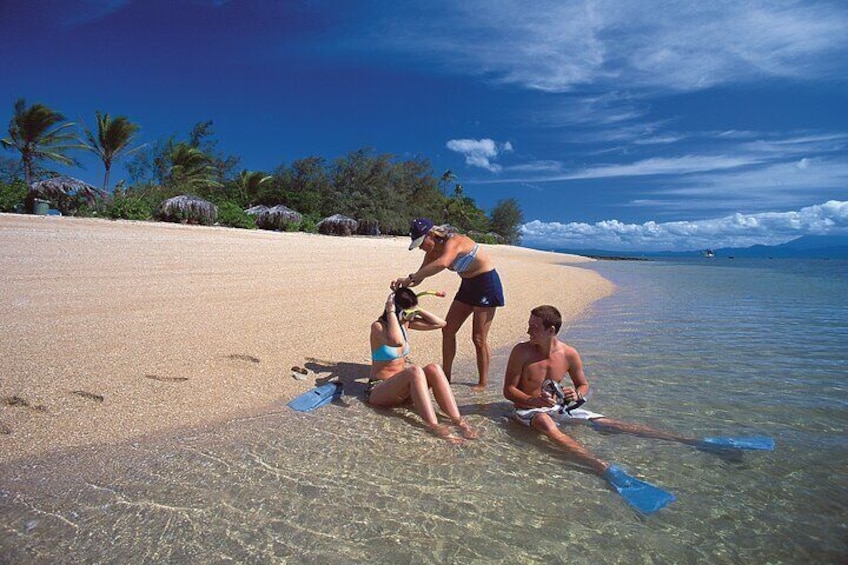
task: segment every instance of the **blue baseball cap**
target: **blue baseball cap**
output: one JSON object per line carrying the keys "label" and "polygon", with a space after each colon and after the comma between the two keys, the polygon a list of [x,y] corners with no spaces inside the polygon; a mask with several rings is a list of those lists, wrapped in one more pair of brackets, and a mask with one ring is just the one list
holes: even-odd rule
{"label": "blue baseball cap", "polygon": [[419,248],[427,234],[435,224],[429,218],[419,218],[412,221],[410,229],[410,234],[412,241],[408,249],[411,250]]}

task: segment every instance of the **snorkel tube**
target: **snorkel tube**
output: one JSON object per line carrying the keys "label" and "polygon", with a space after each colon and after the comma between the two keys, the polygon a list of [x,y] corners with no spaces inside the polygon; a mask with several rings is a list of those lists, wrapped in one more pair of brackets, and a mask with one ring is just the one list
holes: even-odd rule
{"label": "snorkel tube", "polygon": [[[419,310],[419,309],[416,305],[415,307],[402,310],[400,318],[402,320],[407,320],[411,321],[415,316]],[[443,291],[428,290],[422,291],[415,294],[416,297],[429,296],[435,296],[440,298],[444,298],[447,294]]]}
{"label": "snorkel tube", "polygon": [[444,298],[447,294],[443,291],[425,290],[427,291],[423,291],[416,293],[416,296],[419,297],[423,296],[432,295],[440,298]]}

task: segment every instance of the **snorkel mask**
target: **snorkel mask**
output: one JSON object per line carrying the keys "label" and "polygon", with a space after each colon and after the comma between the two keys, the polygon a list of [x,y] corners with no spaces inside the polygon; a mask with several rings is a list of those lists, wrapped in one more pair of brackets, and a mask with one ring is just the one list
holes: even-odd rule
{"label": "snorkel mask", "polygon": [[560,415],[564,412],[569,413],[573,410],[583,405],[586,401],[585,397],[581,397],[576,401],[569,405],[565,399],[564,392],[560,384],[550,379],[545,379],[542,384],[542,390],[546,392],[557,399],[557,403]]}
{"label": "snorkel mask", "polygon": [[405,309],[399,312],[398,316],[400,321],[403,322],[405,321],[410,322],[414,319],[419,311],[419,307],[412,307],[414,308]]}

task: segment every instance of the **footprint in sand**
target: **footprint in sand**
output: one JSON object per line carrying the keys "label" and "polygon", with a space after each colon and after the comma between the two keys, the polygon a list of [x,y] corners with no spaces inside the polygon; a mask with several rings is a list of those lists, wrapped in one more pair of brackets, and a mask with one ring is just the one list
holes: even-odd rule
{"label": "footprint in sand", "polygon": [[146,374],[144,378],[165,382],[180,382],[190,380],[186,377],[178,377],[162,376],[150,374]]}
{"label": "footprint in sand", "polygon": [[44,405],[32,405],[24,398],[14,395],[12,396],[3,398],[3,403],[8,406],[26,407],[31,409],[35,411],[43,412],[47,412],[47,407]]}
{"label": "footprint in sand", "polygon": [[74,390],[76,391],[71,391],[71,393],[90,400],[100,403],[104,402],[104,397],[100,395],[86,391],[80,390]]}
{"label": "footprint in sand", "polygon": [[260,359],[256,357],[250,355],[238,354],[231,354],[226,356],[230,359],[237,360],[246,361],[254,363],[260,363]]}

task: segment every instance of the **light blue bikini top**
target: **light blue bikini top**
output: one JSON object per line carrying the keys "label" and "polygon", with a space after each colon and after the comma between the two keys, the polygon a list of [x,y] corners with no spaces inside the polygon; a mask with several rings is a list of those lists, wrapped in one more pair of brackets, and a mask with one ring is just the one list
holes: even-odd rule
{"label": "light blue bikini top", "polygon": [[404,357],[406,357],[410,352],[410,347],[406,331],[403,325],[401,325],[401,329],[404,339],[404,344],[402,352],[398,354],[399,347],[392,346],[385,344],[372,351],[372,361],[390,361]]}
{"label": "light blue bikini top", "polygon": [[476,257],[477,251],[478,253],[479,244],[475,244],[472,250],[467,254],[457,256],[448,268],[450,270],[459,273],[467,271]]}

